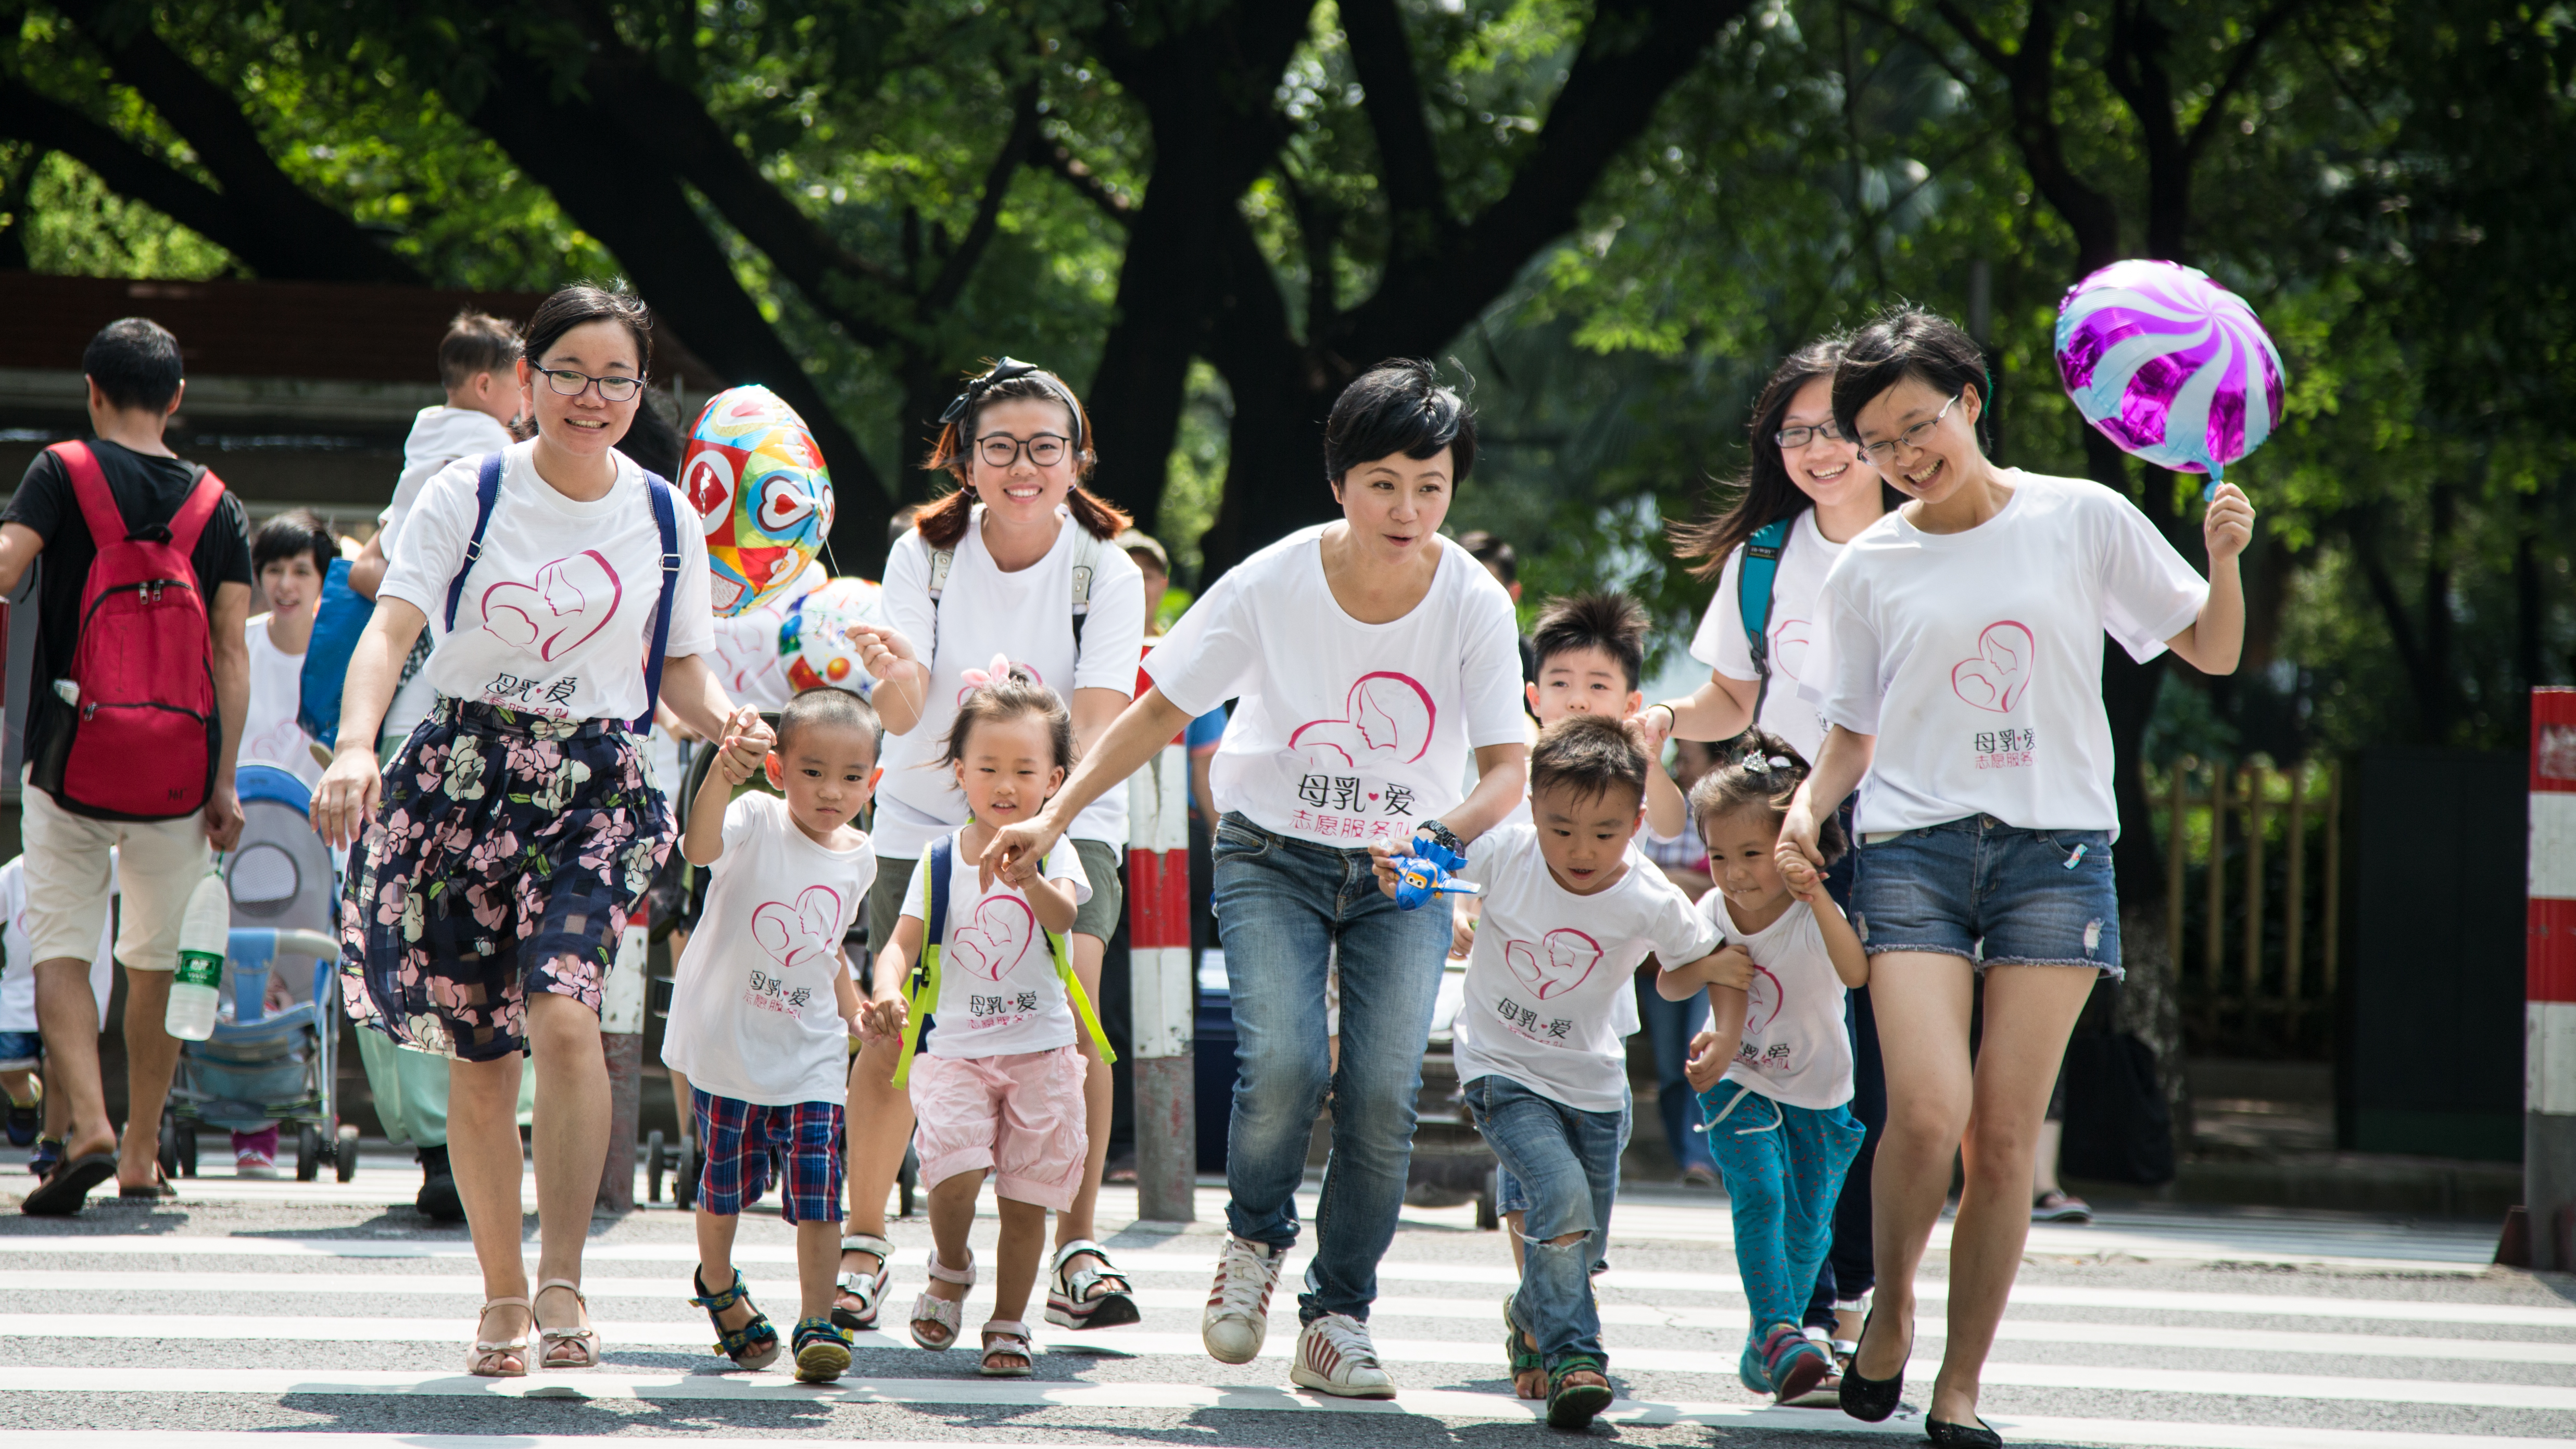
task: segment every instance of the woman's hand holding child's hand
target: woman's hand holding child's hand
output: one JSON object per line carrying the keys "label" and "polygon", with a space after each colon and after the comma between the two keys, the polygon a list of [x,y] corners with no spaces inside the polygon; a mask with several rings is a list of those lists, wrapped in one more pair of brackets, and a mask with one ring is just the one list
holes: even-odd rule
{"label": "woman's hand holding child's hand", "polygon": [[775,742],[774,732],[761,718],[757,708],[745,706],[728,719],[716,764],[730,785],[740,786],[759,770]]}
{"label": "woman's hand holding child's hand", "polygon": [[1793,897],[1814,907],[1822,890],[1823,877],[1814,864],[1792,845],[1785,842],[1775,851],[1775,863],[1784,884]]}

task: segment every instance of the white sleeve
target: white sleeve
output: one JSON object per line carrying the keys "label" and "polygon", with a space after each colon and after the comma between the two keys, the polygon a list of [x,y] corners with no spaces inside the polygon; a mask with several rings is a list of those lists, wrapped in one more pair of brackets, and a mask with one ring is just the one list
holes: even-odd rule
{"label": "white sleeve", "polygon": [[1077,851],[1069,839],[1060,838],[1055,846],[1051,848],[1042,864],[1044,874],[1050,878],[1070,882],[1078,905],[1085,903],[1093,896],[1094,890]]}
{"label": "white sleeve", "polygon": [[885,623],[904,637],[925,669],[932,668],[936,647],[936,608],[927,591],[930,551],[917,528],[900,539],[889,552],[879,604]]}
{"label": "white sleeve", "polygon": [[1658,960],[1674,965],[1695,961],[1713,952],[1723,939],[1715,923],[1658,873],[1654,884],[1661,886],[1653,918],[1644,934],[1653,944]]}
{"label": "white sleeve", "polygon": [[1716,582],[1716,590],[1688,649],[1692,658],[1731,679],[1752,680],[1760,677],[1751,657],[1744,629],[1740,600],[1740,573],[1744,550],[1740,544],[1726,557]]}
{"label": "white sleeve", "polygon": [[468,455],[450,463],[421,488],[420,495],[402,521],[378,596],[397,598],[423,611],[435,633],[445,633],[445,594],[462,567],[478,510],[477,485],[481,458]]}
{"label": "white sleeve", "polygon": [[2102,628],[2142,664],[2165,650],[2164,640],[2193,625],[2208,594],[2208,585],[2137,507],[2115,492],[2103,488],[2104,501],[2094,533],[2102,593]]}
{"label": "white sleeve", "polygon": [[721,838],[724,853],[731,854],[747,842],[753,833],[767,824],[768,809],[760,802],[776,799],[762,792],[751,791],[736,797],[728,805],[724,815]]}
{"label": "white sleeve", "polygon": [[674,486],[671,492],[677,526],[679,562],[673,595],[669,632],[664,653],[666,658],[714,655],[716,639],[711,602],[711,574],[702,527],[684,495]]}
{"label": "white sleeve", "polygon": [[1147,673],[1164,696],[1191,716],[1201,715],[1246,692],[1246,686],[1255,676],[1261,656],[1258,629],[1242,567],[1223,576],[1182,615],[1173,629],[1156,642],[1147,665]]}
{"label": "white sleeve", "polygon": [[1123,550],[1107,544],[1093,580],[1088,614],[1085,618],[1073,680],[1074,689],[1112,689],[1125,698],[1134,694],[1145,626],[1141,572]]}
{"label": "white sleeve", "polygon": [[926,847],[915,862],[902,898],[900,916],[924,921],[924,872],[930,867],[931,853]]}
{"label": "white sleeve", "polygon": [[1523,692],[1517,620],[1509,596],[1461,551],[1461,560],[1476,568],[1478,585],[1464,602],[1469,615],[1462,625],[1462,653],[1459,664],[1469,748],[1525,743],[1528,737],[1523,724]]}
{"label": "white sleeve", "polygon": [[1820,718],[1829,726],[1838,726],[1854,733],[1873,736],[1879,734],[1879,714],[1883,699],[1879,639],[1860,608],[1850,597],[1855,583],[1839,563],[1821,591],[1831,644],[1822,696],[1814,700]]}

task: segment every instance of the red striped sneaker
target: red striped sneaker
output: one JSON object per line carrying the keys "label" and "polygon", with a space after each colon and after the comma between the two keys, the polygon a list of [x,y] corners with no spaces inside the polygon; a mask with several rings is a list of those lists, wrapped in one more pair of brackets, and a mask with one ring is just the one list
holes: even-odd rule
{"label": "red striped sneaker", "polygon": [[1390,1375],[1381,1366],[1365,1325],[1351,1315],[1329,1314],[1303,1325],[1290,1371],[1292,1384],[1340,1397],[1386,1399],[1395,1397],[1396,1390]]}
{"label": "red striped sneaker", "polygon": [[1240,1365],[1257,1358],[1266,1339],[1269,1302],[1282,1255],[1279,1249],[1228,1234],[1202,1320],[1202,1341],[1208,1353],[1220,1362]]}

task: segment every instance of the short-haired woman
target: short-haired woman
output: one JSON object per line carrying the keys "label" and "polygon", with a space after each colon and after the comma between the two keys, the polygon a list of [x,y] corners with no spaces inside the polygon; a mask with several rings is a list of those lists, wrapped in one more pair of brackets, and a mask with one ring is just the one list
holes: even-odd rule
{"label": "short-haired woman", "polygon": [[[1951,1241],[1947,1336],[1924,1427],[1936,1445],[1999,1446],[1976,1412],[1980,1372],[2020,1262],[2035,1141],[2068,1036],[2097,978],[2122,972],[2111,850],[2118,823],[2100,676],[2106,632],[2141,662],[2167,650],[2209,675],[2233,672],[2242,642],[2243,598],[2237,559],[2249,539],[2253,510],[2234,485],[2218,487],[2202,524],[2211,577],[2205,583],[2134,505],[2105,486],[1993,465],[1977,435],[1992,390],[1980,348],[1950,321],[1904,308],[1861,330],[1849,342],[1832,384],[1835,421],[1911,501],[1851,541],[1824,583],[1830,659],[1816,686],[1829,732],[1821,760],[1785,817],[1780,847],[1818,862],[1817,822],[1858,783],[1859,858],[1851,914],[1870,959],[1870,986],[1882,1032],[1889,1115],[1872,1182],[1878,1295],[1840,1389],[1846,1412],[1876,1422],[1896,1408],[1913,1336],[1915,1274],[1949,1187],[1954,1150],[1964,1157],[1965,1181]],[[1968,1031],[1977,974],[1984,975],[1981,1045],[1971,1061]]]}
{"label": "short-haired woman", "polygon": [[[1080,484],[1096,463],[1087,417],[1072,390],[1051,372],[1005,357],[954,399],[926,467],[952,476],[955,489],[922,509],[890,550],[882,598],[886,627],[857,630],[863,663],[880,681],[872,696],[887,729],[872,837],[880,863],[867,914],[872,950],[890,940],[917,862],[932,842],[968,823],[967,799],[941,757],[962,700],[1003,658],[1064,699],[1084,748],[1096,741],[1132,698],[1145,625],[1142,573],[1114,540],[1130,520]],[[852,1330],[874,1329],[889,1283],[891,1243],[884,1237],[884,1208],[915,1124],[910,1096],[891,1085],[899,1043],[869,1043],[849,1083],[850,1208],[834,1322]],[[1057,1246],[1049,1271],[1047,1319],[1067,1328],[1105,1328],[1139,1321],[1132,1288],[1095,1239],[1094,1214],[1107,1152],[1113,1088],[1111,1072],[1085,1036],[1088,1153],[1074,1202],[1057,1216]],[[1069,934],[1069,956],[1085,991],[1098,1001],[1104,955],[1122,914],[1119,870],[1127,835],[1127,796],[1112,790],[1073,821],[1070,833],[1091,887]]]}
{"label": "short-haired woman", "polygon": [[[486,458],[464,457],[427,483],[405,526],[347,674],[337,752],[315,796],[314,825],[336,848],[358,840],[344,900],[342,997],[362,1025],[450,1059],[449,1154],[488,1294],[466,1365],[483,1377],[596,1365],[601,1350],[579,1290],[582,1250],[608,1144],[609,1087],[600,1035],[601,992],[626,921],[674,838],[662,796],[647,785],[636,733],[654,712],[652,672],[677,716],[707,738],[719,737],[731,704],[701,656],[713,646],[703,534],[666,485],[614,450],[636,413],[650,362],[650,314],[633,295],[580,285],[555,292],[530,317],[518,377],[533,399],[537,436]],[[437,641],[426,668],[439,702],[380,776],[373,745],[403,659],[424,627]],[[517,1095],[523,1053],[533,1053],[540,1080],[532,1131],[541,1229],[538,1290],[531,1305],[522,1255]]]}
{"label": "short-haired woman", "polygon": [[[1299,1233],[1295,1199],[1313,1126],[1329,1090],[1333,1103],[1333,1151],[1291,1380],[1342,1397],[1389,1397],[1395,1392],[1363,1322],[1405,1192],[1421,1064],[1451,929],[1446,911],[1401,912],[1376,888],[1367,843],[1426,838],[1462,852],[1522,801],[1527,776],[1515,620],[1504,588],[1438,529],[1475,455],[1472,416],[1425,361],[1389,362],[1355,380],[1335,404],[1324,432],[1326,474],[1343,519],[1298,531],[1251,556],[1216,581],[1147,658],[1152,687],[1125,711],[1036,820],[998,831],[984,868],[1023,884],[1086,805],[1123,782],[1199,714],[1239,699],[1211,770],[1214,797],[1225,814],[1216,832],[1214,900],[1231,986],[1239,1065],[1228,1144],[1229,1232],[1201,1329],[1210,1354],[1245,1364],[1260,1352],[1277,1268]],[[1341,1011],[1338,1067],[1328,1064],[1324,977],[1337,945]],[[1462,799],[1460,788],[1471,749],[1481,777]]]}

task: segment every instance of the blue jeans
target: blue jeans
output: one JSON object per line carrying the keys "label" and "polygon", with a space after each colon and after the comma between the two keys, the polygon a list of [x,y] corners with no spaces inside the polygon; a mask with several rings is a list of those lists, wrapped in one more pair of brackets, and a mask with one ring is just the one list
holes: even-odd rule
{"label": "blue jeans", "polygon": [[1821,1111],[1782,1104],[1731,1081],[1721,1081],[1699,1099],[1710,1123],[1706,1131],[1729,1193],[1739,1270],[1749,1305],[1751,1328],[1740,1368],[1745,1384],[1760,1393],[1772,1390],[1757,1349],[1762,1335],[1777,1324],[1798,1325],[1831,1243],[1834,1208],[1846,1173],[1866,1134],[1860,1124],[1841,1106]]}
{"label": "blue jeans", "polygon": [[[1407,1186],[1421,1069],[1451,930],[1446,910],[1401,911],[1377,886],[1366,850],[1337,850],[1270,833],[1231,812],[1220,821],[1213,844],[1213,901],[1229,977],[1238,1061],[1227,1149],[1229,1227],[1238,1237],[1283,1248],[1294,1245],[1300,1228],[1295,1200],[1314,1124],[1330,1091],[1333,1108],[1331,1157],[1318,1210],[1318,1243],[1300,1299],[1301,1322],[1335,1312],[1365,1320],[1376,1291],[1376,1267],[1391,1242]],[[1325,978],[1339,944],[1341,1067],[1331,1070],[1324,1006]]]}
{"label": "blue jeans", "polygon": [[[1629,1137],[1630,1111],[1586,1112],[1534,1091],[1509,1078],[1488,1073],[1463,1085],[1463,1097],[1472,1120],[1520,1187],[1524,1202],[1522,1281],[1512,1303],[1512,1321],[1534,1338],[1552,1374],[1568,1355],[1587,1355],[1606,1364],[1590,1273],[1606,1249],[1607,1228],[1619,1183],[1619,1159]],[[1554,1240],[1576,1233],[1586,1234],[1571,1245],[1557,1246]]]}

